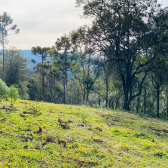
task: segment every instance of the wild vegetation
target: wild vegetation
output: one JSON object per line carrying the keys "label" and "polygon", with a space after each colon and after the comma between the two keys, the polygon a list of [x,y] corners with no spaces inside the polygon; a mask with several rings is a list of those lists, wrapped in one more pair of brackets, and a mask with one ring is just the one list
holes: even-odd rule
{"label": "wild vegetation", "polygon": [[[41,60],[32,70],[27,70],[27,61],[24,56],[20,51],[13,47],[9,50],[3,49],[0,70],[0,76],[8,86],[13,85],[18,89],[20,97],[26,99],[56,103],[97,106],[106,107],[113,109],[121,109],[155,117],[166,117],[168,113],[168,89],[167,85],[168,81],[167,74],[168,70],[167,65],[167,26],[168,15],[167,8],[162,8],[155,0],[140,1],[142,0],[134,1],[135,0],[128,1],[124,0],[110,1],[90,0],[92,1],[77,0],[76,4],[83,7],[83,17],[92,18],[92,25],[85,25],[57,39],[54,47],[32,47],[32,53]],[[13,24],[13,19],[5,12],[0,18],[0,39],[2,46],[6,45],[5,41],[10,33],[6,27]],[[19,30],[15,24],[10,31],[18,34]],[[35,58],[31,61],[35,63]]]}
{"label": "wild vegetation", "polygon": [[18,100],[13,104],[6,100],[1,102],[0,113],[0,142],[1,140],[0,149],[1,153],[0,162],[0,167],[72,167],[142,167],[168,167],[168,149],[167,145],[168,141],[168,124],[166,121],[150,118],[139,117],[137,115],[119,111],[113,111],[105,109],[95,108],[84,106],[65,105],[39,102]]}
{"label": "wild vegetation", "polygon": [[168,153],[167,140],[168,132],[168,125],[166,121],[168,117],[168,60],[167,56],[168,40],[168,12],[167,8],[163,8],[158,4],[156,0],[112,0],[76,0],[77,7],[83,7],[83,17],[92,18],[92,24],[83,26],[57,39],[54,46],[48,47],[33,46],[31,50],[35,57],[39,58],[41,62],[37,64],[33,58],[31,63],[35,63],[33,69],[27,69],[27,60],[24,56],[21,51],[12,46],[9,50],[5,50],[10,32],[17,34],[19,30],[7,12],[0,15],[0,42],[2,49],[0,60],[0,101],[0,148],[1,152],[0,161],[0,167],[125,167],[167,167]]}

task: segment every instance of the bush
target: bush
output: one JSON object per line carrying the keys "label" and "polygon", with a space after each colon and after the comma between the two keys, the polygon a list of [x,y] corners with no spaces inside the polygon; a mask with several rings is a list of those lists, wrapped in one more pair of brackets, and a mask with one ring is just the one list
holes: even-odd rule
{"label": "bush", "polygon": [[8,94],[10,99],[11,97],[11,103],[14,103],[12,102],[19,98],[18,89],[13,86],[15,85],[11,85],[9,88],[9,93]]}
{"label": "bush", "polygon": [[6,85],[7,84],[0,79],[0,99],[4,98],[2,97],[7,97],[9,89],[8,88]]}
{"label": "bush", "polygon": [[85,111],[81,111],[80,114],[81,119],[82,118],[83,123],[87,122],[86,121],[86,117],[87,118],[91,115],[89,113]]}

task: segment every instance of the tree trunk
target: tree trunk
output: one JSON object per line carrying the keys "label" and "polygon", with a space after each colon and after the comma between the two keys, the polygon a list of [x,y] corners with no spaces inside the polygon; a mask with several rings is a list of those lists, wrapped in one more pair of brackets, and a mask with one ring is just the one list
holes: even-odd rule
{"label": "tree trunk", "polygon": [[126,111],[130,111],[129,104],[129,98],[128,94],[129,96],[128,87],[126,85],[124,96],[125,96],[124,103],[124,110]]}
{"label": "tree trunk", "polygon": [[157,117],[159,118],[160,117],[159,110],[159,105],[160,91],[160,87],[158,83],[157,84]]}
{"label": "tree trunk", "polygon": [[106,75],[106,81],[105,79],[106,85],[106,109],[108,106],[108,100],[109,102],[108,97],[109,88],[108,83],[108,77]]}
{"label": "tree trunk", "polygon": [[138,95],[137,100],[136,113],[139,113],[140,103],[140,95],[139,97]]}
{"label": "tree trunk", "polygon": [[66,85],[65,87],[66,83],[65,78],[63,82],[64,88],[64,104],[66,104]]}
{"label": "tree trunk", "polygon": [[88,101],[89,91],[89,87],[87,82],[87,86],[86,99],[86,105],[88,105]]}
{"label": "tree trunk", "polygon": [[64,104],[68,103],[67,100],[68,93],[67,92],[67,84],[68,80],[67,77],[68,79],[67,74],[67,68],[65,66],[65,103]]}
{"label": "tree trunk", "polygon": [[130,78],[129,65],[130,64],[126,64],[126,69],[125,70],[126,74],[124,84],[123,82],[124,90],[124,97],[125,95],[124,100],[124,110],[126,111],[130,111],[130,104],[131,100],[130,102],[132,92],[131,94],[130,90],[131,84]]}
{"label": "tree trunk", "polygon": [[4,38],[3,40],[3,80],[5,83],[5,54],[4,51],[5,53],[4,49],[5,51],[4,42]]}
{"label": "tree trunk", "polygon": [[101,102],[100,96],[99,95],[98,102],[100,108]]}
{"label": "tree trunk", "polygon": [[44,60],[42,55],[42,82],[43,94],[43,102],[45,100],[44,91],[44,69],[43,64]]}
{"label": "tree trunk", "polygon": [[85,102],[86,92],[84,87],[83,92],[83,105],[85,105]]}
{"label": "tree trunk", "polygon": [[144,104],[143,102],[144,110],[144,114],[146,114],[146,88],[144,88]]}
{"label": "tree trunk", "polygon": [[167,102],[167,106],[166,104],[167,108],[167,116],[168,114],[168,85],[166,90]]}
{"label": "tree trunk", "polygon": [[3,29],[2,34],[2,43],[3,57],[3,80],[5,83],[5,54],[4,51],[5,53],[4,40],[5,40],[4,37],[4,29],[3,31],[4,25],[2,21],[2,31]]}

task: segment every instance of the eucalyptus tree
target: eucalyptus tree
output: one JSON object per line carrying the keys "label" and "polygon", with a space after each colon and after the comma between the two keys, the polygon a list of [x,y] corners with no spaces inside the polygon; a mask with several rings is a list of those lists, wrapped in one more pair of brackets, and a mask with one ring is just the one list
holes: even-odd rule
{"label": "eucalyptus tree", "polygon": [[2,46],[3,54],[2,53],[3,57],[3,79],[5,82],[5,57],[4,53],[5,49],[5,42],[9,41],[7,39],[10,35],[14,34],[18,34],[19,33],[19,29],[17,29],[17,25],[15,25],[17,24],[13,25],[13,20],[7,12],[4,12],[0,17],[0,42]]}
{"label": "eucalyptus tree", "polygon": [[38,57],[37,58],[41,59],[41,64],[39,64],[41,67],[42,84],[43,102],[45,99],[45,88],[44,90],[45,85],[44,76],[45,76],[44,71],[44,63],[49,55],[48,53],[50,49],[49,47],[43,47],[43,48],[39,46],[35,47],[31,47],[33,48],[31,50],[34,55]]}
{"label": "eucalyptus tree", "polygon": [[77,0],[76,2],[78,6],[83,6],[84,11],[83,15],[87,17],[92,17],[93,22],[91,27],[85,27],[88,36],[86,40],[90,43],[92,48],[98,52],[104,52],[109,61],[111,61],[117,68],[118,73],[122,82],[124,95],[124,104],[123,108],[128,111],[130,110],[130,104],[133,99],[141,94],[142,90],[143,83],[148,73],[152,67],[150,65],[157,56],[155,47],[152,54],[148,54],[148,52],[154,45],[157,46],[160,42],[159,36],[157,34],[154,23],[153,18],[159,8],[156,0],[148,0],[144,1],[140,0],[89,0]]}

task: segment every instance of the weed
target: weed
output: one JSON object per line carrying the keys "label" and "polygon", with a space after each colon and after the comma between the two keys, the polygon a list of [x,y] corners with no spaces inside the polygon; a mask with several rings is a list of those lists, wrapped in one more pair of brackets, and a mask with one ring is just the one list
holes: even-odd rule
{"label": "weed", "polygon": [[81,119],[82,117],[82,122],[85,123],[87,118],[90,116],[89,112],[85,111],[81,111],[80,114]]}

